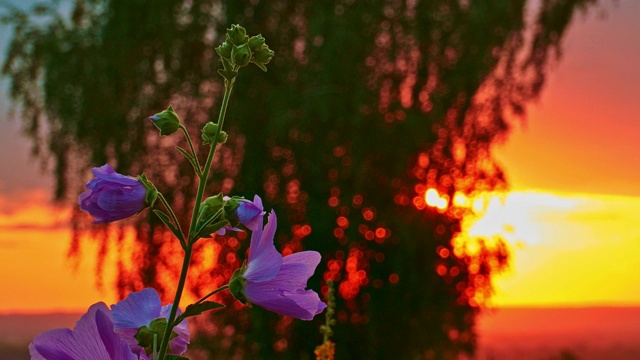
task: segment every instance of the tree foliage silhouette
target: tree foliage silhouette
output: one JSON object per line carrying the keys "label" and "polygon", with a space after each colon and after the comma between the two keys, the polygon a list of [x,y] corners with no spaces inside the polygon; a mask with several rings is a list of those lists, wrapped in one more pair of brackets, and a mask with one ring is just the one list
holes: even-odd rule
{"label": "tree foliage silhouette", "polygon": [[[509,252],[501,241],[478,241],[477,249],[469,252],[458,237],[464,210],[450,206],[444,211],[425,205],[425,191],[435,189],[446,198],[506,187],[503,171],[491,156],[491,146],[506,137],[513,117],[523,115],[526,103],[541,93],[547,63],[560,53],[561,38],[576,12],[596,2],[592,0],[542,0],[536,8],[524,0],[467,1],[453,0],[421,1],[376,0],[358,1],[141,1],[129,2],[76,0],[69,15],[55,5],[39,5],[29,12],[8,8],[3,19],[16,28],[2,72],[11,79],[11,91],[36,154],[53,165],[56,181],[55,198],[72,202],[81,190],[89,168],[109,162],[121,173],[147,173],[179,214],[192,205],[196,188],[188,164],[170,147],[183,144],[179,137],[158,139],[152,126],[144,118],[172,104],[194,135],[215,114],[221,87],[215,50],[220,34],[232,23],[244,24],[250,33],[262,33],[276,54],[265,75],[256,68],[240,74],[229,109],[229,141],[219,153],[210,194],[222,191],[252,197],[256,191],[281,215],[277,241],[285,254],[308,248],[323,253],[322,274],[309,283],[326,293],[325,279],[337,281],[339,298],[335,338],[338,359],[393,358],[454,358],[462,352],[473,353],[476,340],[473,321],[491,290],[491,276],[506,264]],[[79,251],[82,235],[88,232],[103,245],[98,256],[103,262],[108,251],[117,251],[120,273],[117,285],[120,296],[147,285],[171,293],[179,266],[172,255],[181,250],[153,215],[143,216],[132,224],[136,235],[129,241],[124,227],[89,229],[86,215],[75,212],[72,251]],[[200,320],[204,336],[194,342],[213,349],[210,358],[260,354],[263,358],[299,358],[319,343],[318,322],[292,322],[256,308]],[[201,295],[227,281],[248,245],[244,234],[202,242],[188,281],[194,294]]]}

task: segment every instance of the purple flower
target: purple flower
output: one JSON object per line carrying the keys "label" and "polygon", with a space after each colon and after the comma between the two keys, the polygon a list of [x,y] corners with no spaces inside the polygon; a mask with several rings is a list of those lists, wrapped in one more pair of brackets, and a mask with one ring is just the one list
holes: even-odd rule
{"label": "purple flower", "polygon": [[[130,293],[127,298],[119,302],[111,307],[113,320],[115,329],[129,345],[134,352],[140,356],[140,359],[150,359],[151,353],[147,353],[139,343],[135,336],[139,329],[143,327],[152,327],[148,331],[158,331],[151,325],[154,320],[161,318],[168,320],[172,304],[162,306],[160,298],[154,288],[146,288],[138,292]],[[178,355],[184,353],[190,340],[190,334],[187,322],[183,321],[172,330],[178,335],[169,344],[170,349],[169,353]],[[163,327],[158,335],[158,346],[159,348],[164,331]],[[177,315],[182,314],[179,309]]]}
{"label": "purple flower", "polygon": [[147,197],[147,193],[148,189],[143,182],[135,178],[118,174],[107,163],[103,166],[91,169],[95,177],[86,184],[86,191],[80,195],[78,200],[81,210],[89,212],[95,219],[94,223],[110,222],[123,219],[129,217],[138,213],[148,206]]}
{"label": "purple flower", "polygon": [[[258,195],[255,195],[253,202],[242,198],[231,198],[226,196],[222,199],[225,201],[237,201],[238,205],[232,213],[237,217],[238,222],[254,232],[261,229],[263,225],[263,217],[265,213],[261,199]],[[238,231],[242,231],[242,229],[230,226],[226,226],[215,232],[219,235],[224,235],[227,230]]]}
{"label": "purple flower", "polygon": [[121,360],[138,360],[137,356],[132,353],[127,343],[115,332],[109,309],[103,302],[91,306],[88,311],[76,324],[74,330],[66,329],[57,329],[48,331],[36,336],[29,347],[32,360],[100,360],[104,359]]}
{"label": "purple flower", "polygon": [[276,250],[273,241],[277,224],[276,213],[270,212],[265,230],[259,229],[253,232],[251,240],[249,256],[246,269],[241,273],[244,283],[242,294],[247,301],[274,312],[304,320],[310,320],[325,309],[326,305],[314,290],[305,290],[308,280],[313,274],[321,259],[320,253],[313,251],[304,251],[284,257]]}

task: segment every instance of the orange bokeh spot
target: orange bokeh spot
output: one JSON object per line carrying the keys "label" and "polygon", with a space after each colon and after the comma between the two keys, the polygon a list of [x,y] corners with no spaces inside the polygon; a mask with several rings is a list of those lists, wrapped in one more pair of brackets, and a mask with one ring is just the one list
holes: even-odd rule
{"label": "orange bokeh spot", "polygon": [[396,274],[391,274],[389,277],[389,281],[391,284],[395,284],[398,283],[399,279],[399,276]]}
{"label": "orange bokeh spot", "polygon": [[447,258],[450,254],[450,252],[447,248],[441,247],[439,247],[437,251],[439,256],[443,258]]}
{"label": "orange bokeh spot", "polygon": [[338,206],[339,203],[339,199],[337,197],[333,196],[334,197],[330,197],[328,201],[329,206],[334,207]]}
{"label": "orange bokeh spot", "polygon": [[345,217],[343,216],[339,216],[336,221],[339,227],[340,226],[342,228],[347,228],[349,225],[349,220]]}
{"label": "orange bokeh spot", "polygon": [[381,228],[377,228],[375,232],[376,237],[380,238],[384,238],[386,234],[386,233],[385,229],[380,227]]}
{"label": "orange bokeh spot", "polygon": [[371,221],[374,217],[375,214],[374,213],[370,208],[365,208],[362,212],[363,218],[368,221]]}
{"label": "orange bokeh spot", "polygon": [[361,195],[355,195],[353,199],[353,205],[356,207],[360,206],[362,204],[363,198]]}

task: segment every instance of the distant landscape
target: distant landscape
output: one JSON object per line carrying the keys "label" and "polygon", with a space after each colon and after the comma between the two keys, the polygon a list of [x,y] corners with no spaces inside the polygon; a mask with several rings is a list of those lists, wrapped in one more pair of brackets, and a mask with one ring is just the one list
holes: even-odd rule
{"label": "distant landscape", "polygon": [[490,310],[480,318],[477,330],[480,335],[477,359],[490,360],[517,359],[522,360],[601,360],[605,359],[628,360],[640,360],[640,307],[594,307],[592,308],[507,308]]}
{"label": "distant landscape", "polygon": [[[640,359],[640,307],[598,307],[594,308],[506,308],[489,310],[480,318],[477,329],[480,334],[478,352],[475,359],[482,360],[599,360],[603,359],[632,360]],[[29,356],[27,347],[33,336],[43,331],[60,327],[73,327],[80,314],[0,315],[0,360],[28,360]]]}

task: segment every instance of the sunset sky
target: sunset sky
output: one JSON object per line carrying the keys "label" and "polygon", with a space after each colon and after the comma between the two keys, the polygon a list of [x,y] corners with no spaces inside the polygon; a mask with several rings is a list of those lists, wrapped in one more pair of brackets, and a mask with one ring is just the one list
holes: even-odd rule
{"label": "sunset sky", "polygon": [[[496,279],[496,293],[490,304],[497,306],[545,306],[640,305],[640,137],[640,102],[637,97],[640,86],[640,1],[629,0],[607,3],[586,15],[579,13],[563,43],[563,56],[550,70],[548,83],[539,102],[529,105],[526,123],[516,126],[505,144],[496,147],[495,151],[507,173],[512,191],[503,197],[489,200],[485,215],[475,222],[468,222],[469,231],[478,235],[500,234],[508,240],[514,257],[510,269]],[[105,290],[95,289],[95,249],[86,244],[81,261],[67,258],[70,230],[65,226],[69,213],[49,204],[52,180],[40,172],[38,163],[29,158],[29,142],[20,135],[17,120],[7,121],[6,78],[0,81],[0,272],[0,313],[23,312],[84,311],[91,304],[98,301],[113,303],[115,299],[109,288],[113,273],[105,273]],[[8,38],[7,27],[0,27],[0,49],[3,57]]]}

